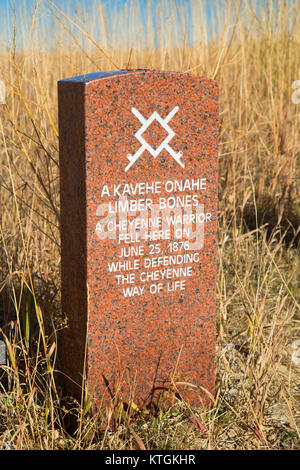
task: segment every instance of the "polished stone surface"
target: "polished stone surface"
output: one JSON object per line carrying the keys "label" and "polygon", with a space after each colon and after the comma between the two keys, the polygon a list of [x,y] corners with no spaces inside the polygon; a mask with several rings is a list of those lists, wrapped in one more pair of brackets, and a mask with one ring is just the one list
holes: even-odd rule
{"label": "polished stone surface", "polygon": [[[58,83],[59,105],[61,190],[62,287],[62,303],[69,325],[62,334],[59,350],[62,370],[77,383],[81,383],[84,367],[85,349],[87,353],[85,369],[90,391],[96,396],[98,404],[116,395],[125,402],[132,400],[141,406],[157,399],[158,394],[173,388],[176,382],[177,391],[194,405],[214,394],[215,380],[215,343],[217,188],[218,84],[213,80],[181,73],[138,70],[92,74],[63,80]],[[69,393],[80,396],[80,389],[70,380],[66,385]],[[131,213],[114,212],[119,203],[125,207],[129,200]],[[157,228],[142,226],[150,220]]]}

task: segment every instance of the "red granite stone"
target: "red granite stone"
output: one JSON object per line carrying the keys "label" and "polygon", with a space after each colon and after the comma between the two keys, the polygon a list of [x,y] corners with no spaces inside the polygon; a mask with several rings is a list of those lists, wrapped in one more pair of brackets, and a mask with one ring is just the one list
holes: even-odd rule
{"label": "red granite stone", "polygon": [[[140,406],[153,401],[161,391],[170,389],[177,382],[178,392],[196,406],[210,394],[214,394],[215,372],[216,239],[217,229],[217,185],[218,85],[214,80],[173,72],[137,70],[94,74],[62,80],[58,84],[59,106],[61,192],[62,308],[69,321],[61,336],[59,349],[62,372],[72,380],[65,380],[66,392],[79,397],[82,377],[86,376],[90,393],[94,395],[98,404],[116,395],[125,402],[132,400]],[[140,212],[130,212],[125,229],[113,231],[114,224],[124,223],[126,213],[108,213],[119,200],[126,205],[126,197],[133,205],[138,199]],[[180,216],[174,224],[169,216]],[[164,205],[167,198],[170,208],[165,210]],[[140,227],[148,223],[158,227]],[[200,219],[197,224],[193,218],[197,214]],[[125,238],[130,231],[131,240]],[[179,223],[184,214],[184,224]]]}

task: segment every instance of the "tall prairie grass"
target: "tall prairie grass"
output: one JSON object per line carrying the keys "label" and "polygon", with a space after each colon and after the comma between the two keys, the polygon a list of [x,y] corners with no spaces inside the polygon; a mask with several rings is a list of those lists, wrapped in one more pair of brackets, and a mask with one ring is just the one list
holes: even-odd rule
{"label": "tall prairie grass", "polygon": [[[1,367],[0,412],[0,447],[21,449],[96,448],[123,449],[142,448],[171,449],[264,449],[299,448],[299,360],[296,341],[299,337],[300,272],[299,251],[300,201],[300,108],[292,102],[293,82],[300,79],[300,1],[210,1],[210,15],[203,1],[130,1],[121,9],[113,8],[116,2],[108,2],[112,12],[107,11],[101,1],[79,2],[75,11],[66,3],[63,9],[46,0],[31,3],[36,6],[30,14],[17,2],[15,14],[1,16],[3,44],[5,30],[10,29],[9,47],[0,48],[0,78],[6,83],[6,104],[0,106],[0,199],[1,205],[0,326],[8,357],[7,365]],[[212,409],[194,409],[178,399],[170,409],[160,408],[156,413],[125,407],[120,396],[96,416],[89,416],[90,400],[73,404],[78,420],[77,433],[69,435],[65,426],[70,412],[62,400],[56,368],[56,333],[63,325],[60,310],[59,170],[56,81],[62,78],[100,70],[117,69],[148,68],[186,72],[214,77],[220,84],[218,295],[218,334],[217,395]]]}

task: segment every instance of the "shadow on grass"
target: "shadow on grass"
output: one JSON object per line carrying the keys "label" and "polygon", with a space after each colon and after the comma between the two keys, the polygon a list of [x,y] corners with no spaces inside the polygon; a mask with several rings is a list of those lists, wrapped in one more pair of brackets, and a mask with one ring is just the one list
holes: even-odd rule
{"label": "shadow on grass", "polygon": [[281,237],[286,247],[300,248],[300,214],[293,203],[288,202],[283,205],[276,204],[271,197],[266,196],[257,202],[257,207],[255,208],[253,204],[247,204],[240,216],[244,226],[245,231],[251,231],[264,226],[266,227],[267,239],[268,241],[274,235],[279,241]]}

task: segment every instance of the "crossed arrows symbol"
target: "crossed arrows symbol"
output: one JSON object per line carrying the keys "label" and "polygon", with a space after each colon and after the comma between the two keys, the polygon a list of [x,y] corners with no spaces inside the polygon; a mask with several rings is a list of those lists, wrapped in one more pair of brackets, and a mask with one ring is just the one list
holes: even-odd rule
{"label": "crossed arrows symbol", "polygon": [[[142,144],[138,151],[133,155],[132,154],[128,154],[129,163],[125,169],[126,173],[131,167],[139,158],[144,151],[148,150],[155,159],[163,149],[167,150],[168,152],[180,166],[184,167],[184,164],[181,160],[182,152],[177,153],[170,147],[169,143],[176,133],[171,129],[168,123],[177,112],[180,109],[177,105],[167,116],[165,119],[162,119],[160,115],[156,111],[146,120],[137,109],[133,107],[131,110],[132,112],[138,119],[142,124],[141,128],[135,133],[135,136],[139,141]],[[157,120],[166,131],[168,135],[159,146],[156,150],[146,141],[142,135],[145,131],[155,119]]]}

